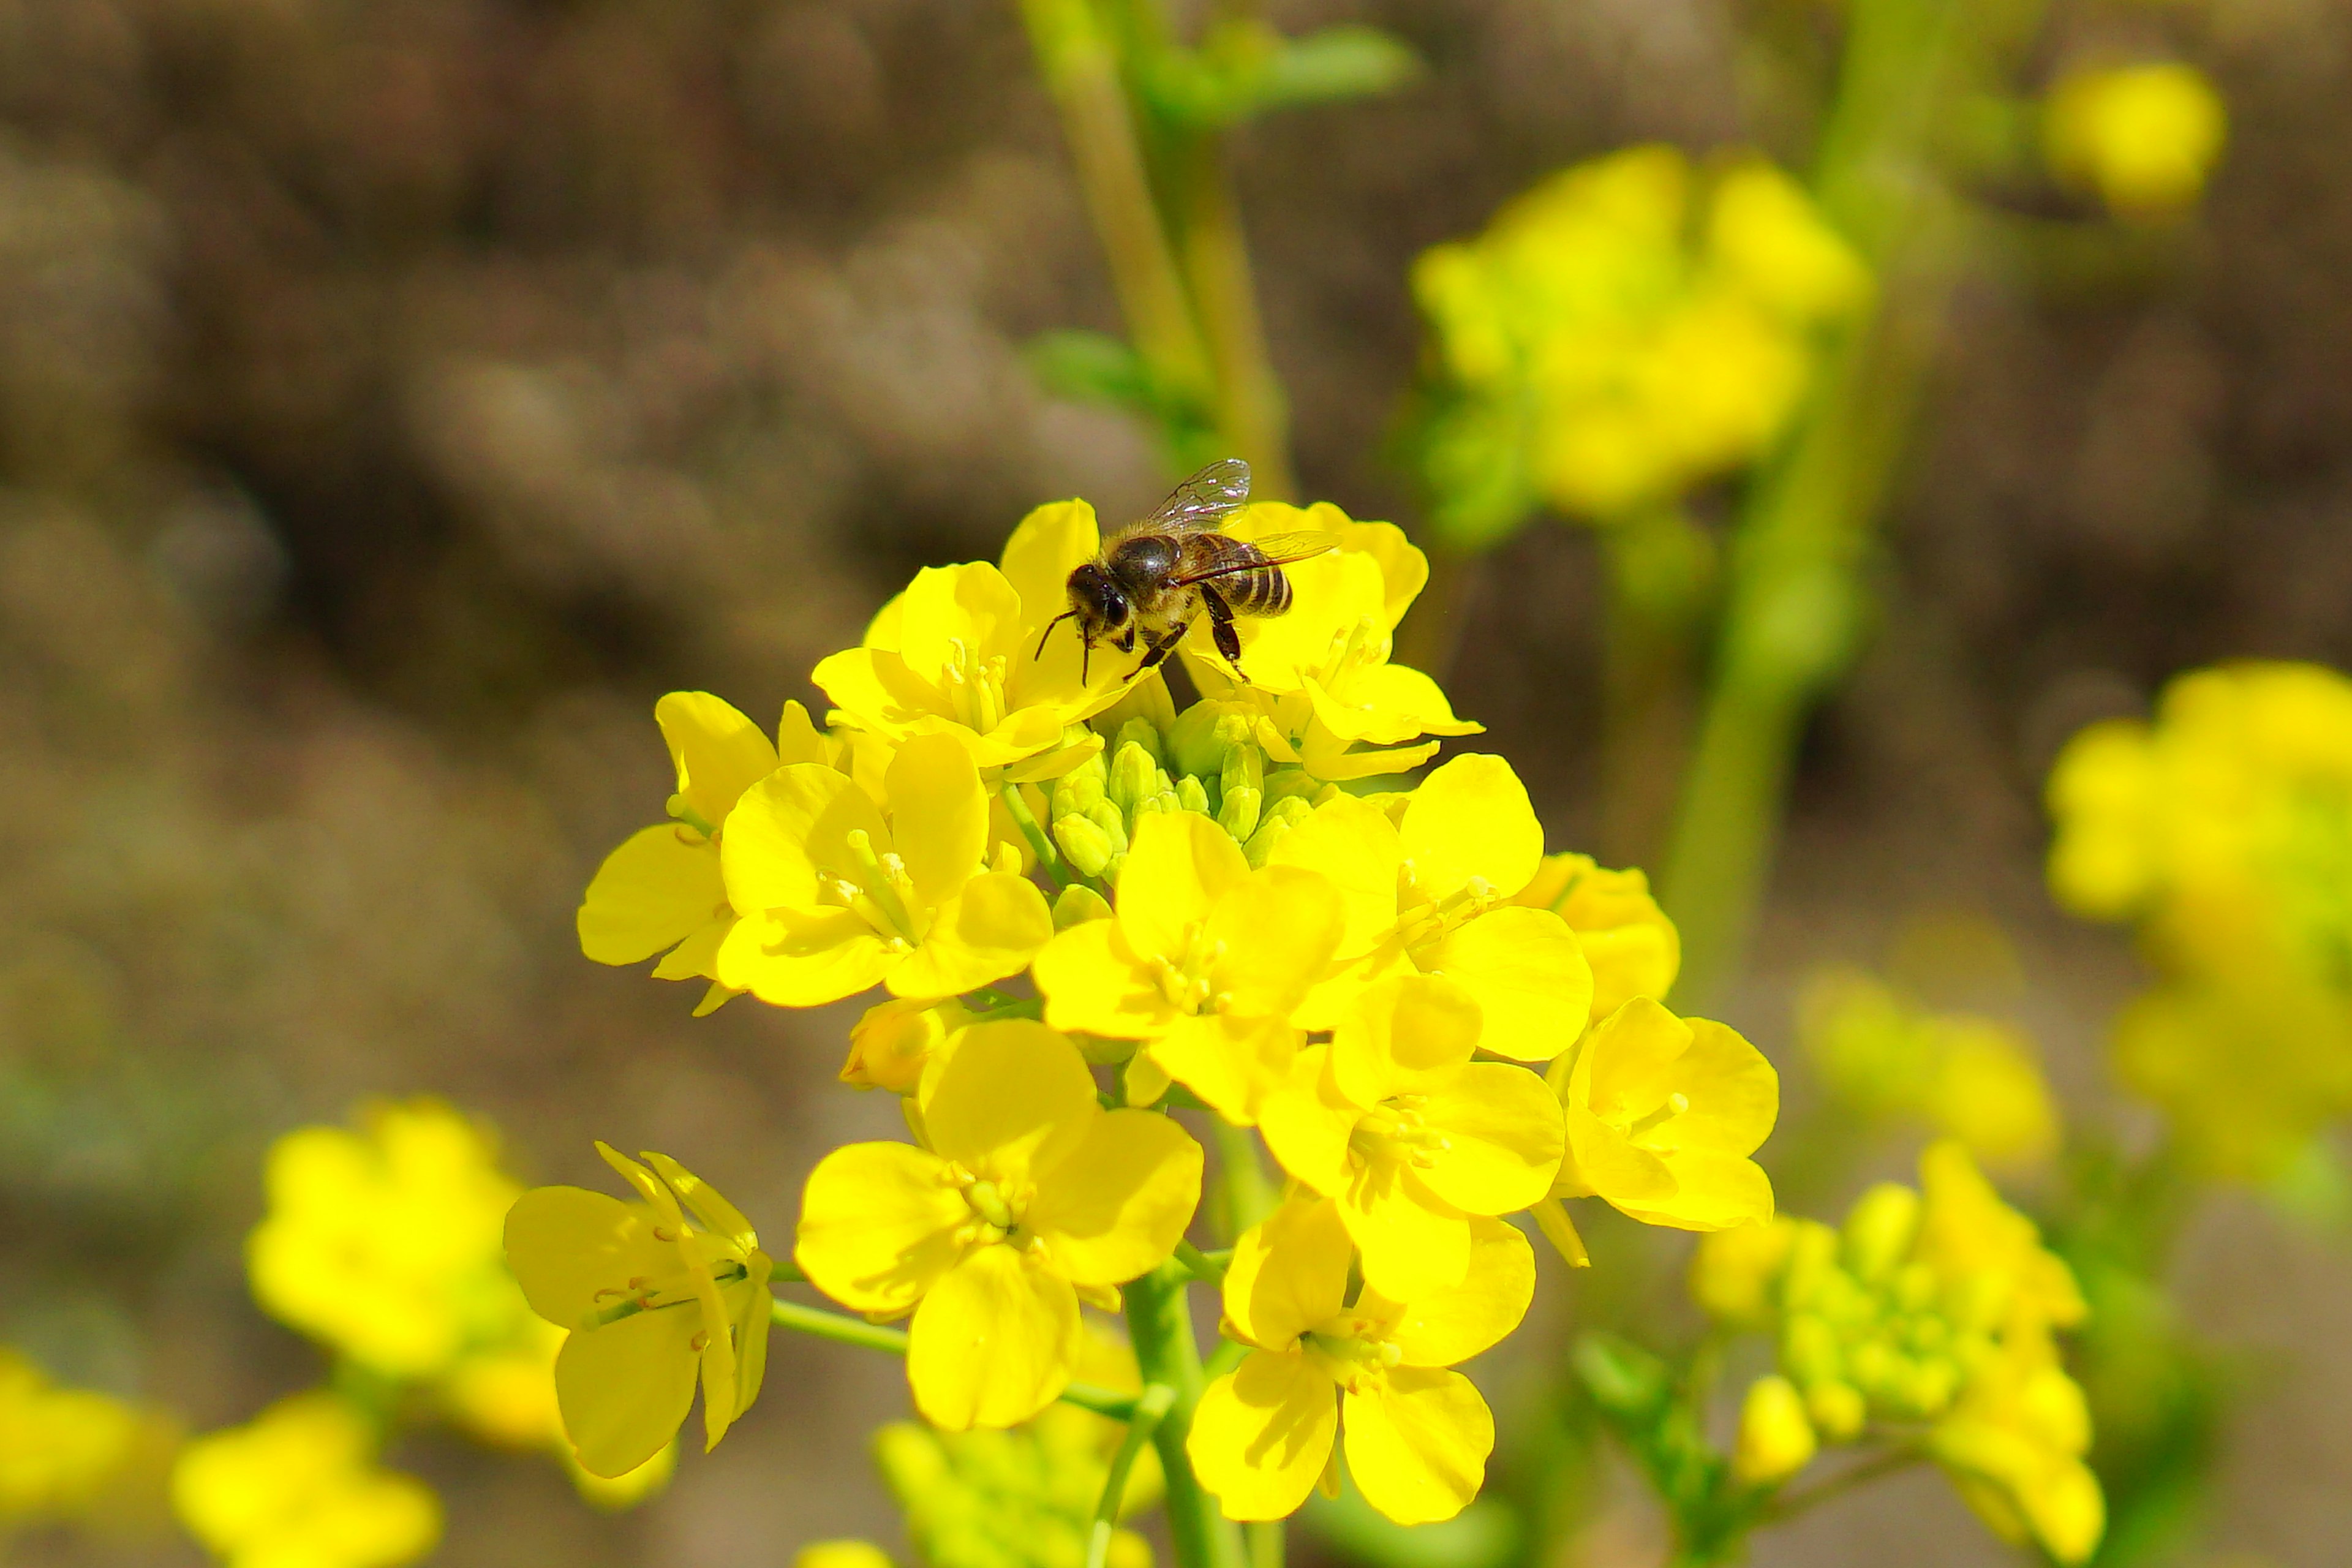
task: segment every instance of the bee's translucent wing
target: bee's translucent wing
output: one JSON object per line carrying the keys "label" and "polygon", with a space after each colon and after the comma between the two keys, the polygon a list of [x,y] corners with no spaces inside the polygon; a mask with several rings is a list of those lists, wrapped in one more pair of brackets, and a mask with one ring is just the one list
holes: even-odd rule
{"label": "bee's translucent wing", "polygon": [[1224,458],[1208,464],[1181,483],[1150,514],[1117,531],[1118,535],[1139,531],[1192,532],[1214,530],[1248,503],[1251,474],[1247,462],[1238,458]]}
{"label": "bee's translucent wing", "polygon": [[1171,585],[1180,587],[1252,571],[1292,563],[1325,554],[1339,547],[1339,540],[1330,532],[1312,530],[1275,534],[1248,541],[1259,553],[1257,559],[1224,561],[1207,572],[1177,577]]}

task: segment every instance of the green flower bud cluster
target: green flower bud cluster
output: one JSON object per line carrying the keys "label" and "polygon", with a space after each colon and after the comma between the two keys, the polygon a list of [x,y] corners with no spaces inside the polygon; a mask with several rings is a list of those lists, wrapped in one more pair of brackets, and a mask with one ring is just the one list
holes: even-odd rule
{"label": "green flower bud cluster", "polygon": [[1129,717],[1104,739],[1102,750],[1053,783],[1048,816],[1050,835],[1075,869],[1107,885],[1115,883],[1139,819],[1155,812],[1189,811],[1213,818],[1241,845],[1251,865],[1263,866],[1276,840],[1334,788],[1295,767],[1270,768],[1245,711],[1228,704],[1202,701],[1176,717],[1164,733],[1147,718]]}
{"label": "green flower bud cluster", "polygon": [[[1012,1429],[948,1433],[909,1421],[885,1426],[876,1436],[877,1460],[886,1481],[901,1506],[917,1554],[929,1568],[1085,1568],[1088,1528],[1108,1471],[1098,1435],[1088,1422],[1047,1420]],[[1108,1568],[1150,1568],[1152,1555],[1147,1542],[1132,1531],[1121,1529],[1111,1537]]]}

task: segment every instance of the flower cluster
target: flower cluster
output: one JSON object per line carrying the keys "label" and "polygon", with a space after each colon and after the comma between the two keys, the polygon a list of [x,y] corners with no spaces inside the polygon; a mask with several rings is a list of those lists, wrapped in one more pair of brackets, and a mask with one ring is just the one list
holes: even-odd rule
{"label": "flower cluster", "polygon": [[[1519,1213],[1582,1262],[1565,1200],[1597,1196],[1642,1222],[1704,1231],[1769,1221],[1772,1194],[1752,1154],[1778,1110],[1773,1069],[1730,1028],[1668,1011],[1678,943],[1640,876],[1547,850],[1527,789],[1502,758],[1465,752],[1413,778],[1446,739],[1474,733],[1428,677],[1391,662],[1394,629],[1426,579],[1426,563],[1396,529],[1318,507],[1252,506],[1230,524],[1237,537],[1323,532],[1329,548],[1288,568],[1296,604],[1281,617],[1244,618],[1231,665],[1196,631],[1182,654],[1200,699],[1179,710],[1163,679],[1052,633],[1069,573],[1101,548],[1091,510],[1071,501],[1033,512],[995,563],[926,570],[814,679],[833,703],[822,730],[792,705],[774,740],[712,696],[675,693],[656,708],[678,774],[667,816],[606,860],[579,913],[588,955],[707,982],[705,1008],[740,994],[787,1007],[883,992],[853,1031],[845,1081],[900,1095],[910,1138],[837,1147],[809,1175],[788,1263],[772,1260],[741,1215],[670,1160],[607,1155],[638,1201],[554,1187],[523,1194],[507,1220],[507,1252],[533,1308],[569,1334],[556,1367],[564,1423],[590,1471],[614,1474],[668,1442],[700,1382],[709,1443],[755,1397],[769,1321],[904,1351],[914,1405],[939,1435],[886,1439],[886,1467],[929,1477],[915,1515],[930,1561],[994,1561],[947,1504],[1017,1452],[968,1435],[1036,1421],[1059,1400],[1118,1400],[1087,1368],[1090,1308],[1128,1310],[1145,1389],[1120,1407],[1234,1520],[1281,1518],[1346,1462],[1369,1501],[1400,1521],[1447,1519],[1476,1494],[1494,1435],[1486,1405],[1456,1366],[1512,1332],[1528,1309],[1536,1275]],[[1202,1381],[1181,1296],[1187,1280],[1220,1286],[1228,1348]],[[770,1297],[770,1280],[803,1280],[856,1317]],[[1217,1127],[1215,1167],[1194,1135],[1203,1116]],[[1286,1180],[1263,1198],[1262,1146]]]}
{"label": "flower cluster", "polygon": [[1822,330],[1853,318],[1872,290],[1866,268],[1796,184],[1763,159],[1741,154],[1697,170],[1674,148],[1644,145],[1566,170],[1515,201],[1475,240],[1442,246],[1422,256],[1413,271],[1414,293],[1432,326],[1439,390],[1424,456],[1443,528],[1465,547],[1484,545],[1517,527],[1538,503],[1605,523],[1672,500],[1694,483],[1755,460],[1778,437],[1806,391]]}
{"label": "flower cluster", "polygon": [[2242,1179],[2284,1181],[2325,1155],[2324,1128],[2352,1108],[2352,680],[2318,666],[2249,663],[2185,674],[2166,689],[2154,723],[2116,719],[2089,727],[2069,742],[2047,785],[2056,832],[2048,868],[2058,901],[2086,918],[2133,922],[2160,978],[2119,1020],[2115,1048],[2125,1080],[2166,1110],[2185,1150],[2208,1170]]}
{"label": "flower cluster", "polygon": [[0,1346],[0,1541],[16,1528],[142,1513],[148,1485],[168,1462],[178,1434],[164,1414],[93,1389],[58,1384],[16,1352]]}
{"label": "flower cluster", "polygon": [[1933,1457],[1989,1525],[2011,1539],[2034,1542],[2063,1563],[2083,1563],[2096,1547],[2105,1521],[2099,1484],[2083,1460],[2091,1435],[2084,1394],[2061,1365],[2055,1333],[2083,1321],[2086,1307],[2064,1262],[2042,1247],[2033,1224],[2003,1203],[1958,1142],[1942,1142],[1922,1155],[1919,1189],[1884,1183],[1861,1196],[1840,1228],[1790,1217],[1706,1238],[1693,1267],[1693,1295],[1725,1324],[1773,1336],[1779,1369],[1748,1389],[1733,1468],[1744,1482],[1774,1487],[1806,1466],[1822,1445],[1868,1441],[1918,1447]]}

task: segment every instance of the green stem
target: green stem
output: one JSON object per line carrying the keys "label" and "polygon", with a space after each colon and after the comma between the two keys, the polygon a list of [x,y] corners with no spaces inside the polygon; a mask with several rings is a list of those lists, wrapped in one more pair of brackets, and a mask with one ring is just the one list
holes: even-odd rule
{"label": "green stem", "polygon": [[[841,1343],[902,1356],[908,1352],[908,1331],[846,1315],[776,1298],[772,1300],[771,1319],[772,1325]],[[1118,1420],[1129,1420],[1137,1409],[1138,1398],[1085,1383],[1072,1383],[1059,1395],[1060,1401]]]}
{"label": "green stem", "polygon": [[1274,1208],[1277,1195],[1259,1157],[1256,1141],[1250,1130],[1234,1126],[1217,1117],[1212,1123],[1212,1133],[1218,1153],[1229,1220],[1234,1236],[1263,1219]]}
{"label": "green stem", "polygon": [[1017,784],[1007,782],[1002,785],[1000,795],[1009,815],[1034,854],[1038,865],[1059,889],[1066,889],[1072,884],[1073,877],[1049,836],[1034,816]]}
{"label": "green stem", "polygon": [[1174,1258],[1188,1269],[1195,1279],[1212,1285],[1221,1284],[1227,1271],[1230,1252],[1213,1255],[1204,1253],[1189,1242],[1180,1240],[1175,1249]]}
{"label": "green stem", "polygon": [[1250,1568],[1284,1568],[1286,1542],[1286,1521],[1275,1520],[1252,1522],[1244,1527],[1244,1542]]}
{"label": "green stem", "polygon": [[1901,1447],[1886,1450],[1807,1488],[1780,1494],[1765,1506],[1759,1520],[1760,1523],[1778,1523],[1798,1516],[1867,1483],[1914,1466],[1922,1460],[1922,1454],[1916,1447]]}
{"label": "green stem", "polygon": [[1257,500],[1288,501],[1297,493],[1289,457],[1287,401],[1265,342],[1248,251],[1234,192],[1224,137],[1201,132],[1181,153],[1180,256],[1196,306],[1214,374],[1216,421],[1224,439],[1252,466],[1252,493]]}
{"label": "green stem", "polygon": [[1187,1299],[1185,1273],[1168,1264],[1128,1284],[1124,1293],[1130,1337],[1145,1382],[1161,1384],[1174,1391],[1174,1401],[1152,1436],[1161,1458],[1171,1538],[1181,1568],[1245,1568],[1239,1532],[1194,1476],[1185,1447],[1194,1412],[1205,1383]]}
{"label": "green stem", "polygon": [[1105,1568],[1108,1548],[1118,1520],[1128,1480],[1135,1461],[1174,1402],[1175,1390],[1162,1384],[1148,1384],[1138,1399],[1120,1445],[1111,1461],[1089,1532],[1085,1568]]}
{"label": "green stem", "polygon": [[1601,854],[1610,865],[1651,865],[1669,826],[1676,782],[1685,765],[1696,710],[1696,649],[1715,576],[1714,544],[1708,534],[1671,502],[1633,511],[1599,525],[1598,542],[1604,567],[1603,730],[1601,755]]}

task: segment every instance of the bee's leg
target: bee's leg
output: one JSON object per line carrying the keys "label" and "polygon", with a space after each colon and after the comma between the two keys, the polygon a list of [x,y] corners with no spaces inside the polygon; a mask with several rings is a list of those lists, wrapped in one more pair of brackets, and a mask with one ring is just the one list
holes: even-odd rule
{"label": "bee's leg", "polygon": [[1189,627],[1188,622],[1178,624],[1162,636],[1150,639],[1143,658],[1126,679],[1130,682],[1161,663],[1181,643]]}
{"label": "bee's leg", "polygon": [[1219,653],[1246,685],[1247,679],[1239,667],[1242,650],[1233,611],[1222,595],[1213,587],[1203,586],[1201,591],[1204,606],[1210,619],[1213,639]]}

